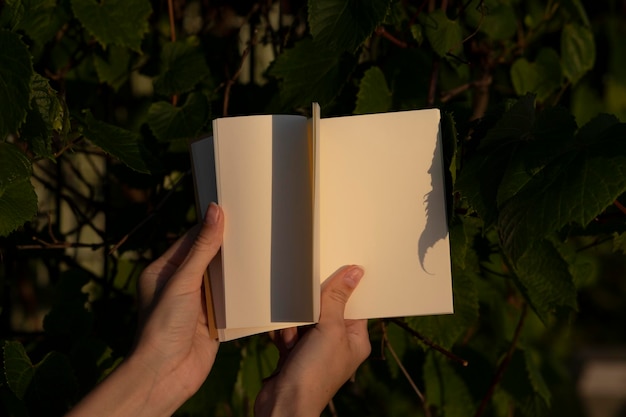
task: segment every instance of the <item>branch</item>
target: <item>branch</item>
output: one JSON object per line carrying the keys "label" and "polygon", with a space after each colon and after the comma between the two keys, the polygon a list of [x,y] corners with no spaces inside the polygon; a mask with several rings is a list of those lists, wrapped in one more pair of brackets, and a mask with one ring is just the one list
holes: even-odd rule
{"label": "branch", "polygon": [[429,409],[424,395],[417,386],[404,366],[401,361],[397,354],[393,348],[388,338],[386,326],[384,321],[381,321],[381,325],[383,334],[383,341],[393,357],[402,372],[409,383],[420,399],[424,408],[424,412],[426,417],[431,417],[430,409]]}
{"label": "branch", "polygon": [[159,202],[150,213],[150,214],[146,217],[125,235],[109,250],[109,255],[113,254],[122,245],[127,241],[129,237],[150,221],[156,216],[167,200],[171,197],[178,187],[186,177],[192,171],[187,171],[182,175],[174,185]]}
{"label": "branch", "polygon": [[[257,41],[256,34],[256,30],[250,25],[250,30],[251,34],[249,43],[243,52],[241,57],[239,66],[237,70],[233,76],[226,82],[225,87],[223,105],[223,116],[227,116],[231,89],[239,77],[242,71],[245,61],[250,53],[252,48],[256,45]],[[259,8],[259,4],[255,4],[250,11],[246,17],[244,24],[249,22],[252,15],[257,12]]]}
{"label": "branch", "polygon": [[384,38],[388,40],[392,43],[396,45],[401,48],[408,48],[408,44],[405,42],[400,40],[388,32],[386,30],[383,26],[380,26],[375,29],[376,36],[377,35]]}
{"label": "branch", "polygon": [[432,65],[431,76],[429,84],[428,99],[427,103],[428,107],[433,107],[435,100],[436,90],[438,79],[440,62],[439,59],[434,59]]}
{"label": "branch", "polygon": [[[168,13],[170,30],[170,34],[171,42],[176,42],[176,37],[175,18],[174,13],[173,0],[168,0]],[[176,107],[178,100],[178,95],[174,94],[171,98],[172,105]]]}
{"label": "branch", "polygon": [[483,413],[487,405],[492,397],[496,387],[499,383],[509,365],[516,348],[525,320],[527,313],[528,305],[524,304],[513,338],[513,339],[505,357],[500,364],[492,380],[487,392],[483,398],[479,407],[474,416],[475,417],[480,417]]}
{"label": "branch", "polygon": [[445,356],[454,361],[459,363],[464,367],[468,366],[468,361],[463,359],[459,357],[442,347],[431,341],[427,339],[418,332],[410,327],[404,322],[398,319],[389,319],[389,321],[397,325],[418,339],[423,343],[433,349],[441,353]]}

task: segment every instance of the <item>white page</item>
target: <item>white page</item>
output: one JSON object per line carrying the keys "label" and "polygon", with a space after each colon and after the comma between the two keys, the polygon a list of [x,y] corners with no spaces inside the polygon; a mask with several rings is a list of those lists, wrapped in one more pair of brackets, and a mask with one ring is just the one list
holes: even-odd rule
{"label": "white page", "polygon": [[[218,328],[239,329],[236,337],[260,332],[269,327],[284,327],[313,321],[313,297],[311,292],[312,266],[311,188],[310,188],[306,118],[298,116],[249,116],[214,120],[215,153],[216,157],[218,201],[225,213],[225,228],[222,249],[222,259],[225,308],[225,321],[218,324]],[[296,316],[292,321],[286,321],[290,313]],[[276,320],[285,324],[275,325]],[[278,233],[283,235],[279,240]]]}
{"label": "white page", "polygon": [[376,318],[449,313],[453,311],[449,245],[448,239],[439,124],[440,115],[438,109],[321,119],[319,160],[320,166],[320,279],[324,280],[341,266],[347,264],[359,264],[365,268],[365,276],[347,304],[346,318]]}

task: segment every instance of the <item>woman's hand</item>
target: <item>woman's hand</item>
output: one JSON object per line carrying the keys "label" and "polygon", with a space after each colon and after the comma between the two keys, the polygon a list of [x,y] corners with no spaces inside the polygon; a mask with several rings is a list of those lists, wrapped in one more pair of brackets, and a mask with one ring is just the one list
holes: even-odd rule
{"label": "woman's hand", "polygon": [[192,395],[197,391],[206,378],[213,364],[218,348],[218,342],[209,336],[202,285],[203,277],[209,263],[220,249],[224,224],[222,211],[216,204],[210,204],[203,224],[192,229],[167,250],[162,256],[146,268],[139,279],[139,304],[140,314],[139,335],[133,352],[108,378],[71,410],[69,416],[169,416]]}
{"label": "woman's hand", "polygon": [[348,266],[342,268],[325,281],[322,287],[321,298],[321,310],[319,322],[313,327],[299,340],[296,328],[282,330],[276,341],[281,355],[277,372],[265,382],[255,404],[255,416],[319,416],[330,400],[339,389],[354,373],[360,364],[368,357],[371,350],[366,320],[344,320],[344,312],[347,301],[363,275],[363,270],[357,266]]}

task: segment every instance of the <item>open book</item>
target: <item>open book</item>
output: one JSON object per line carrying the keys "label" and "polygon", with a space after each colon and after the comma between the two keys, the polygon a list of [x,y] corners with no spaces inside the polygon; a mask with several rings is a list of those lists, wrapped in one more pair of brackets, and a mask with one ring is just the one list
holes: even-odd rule
{"label": "open book", "polygon": [[342,265],[355,264],[364,267],[365,275],[347,303],[346,318],[378,318],[453,313],[449,241],[447,227],[439,110],[433,109],[319,119],[319,105],[313,104],[313,119],[291,115],[267,115],[224,118],[213,121],[213,137],[201,139],[190,145],[200,218],[211,201],[219,202],[225,214],[225,232],[221,251],[211,264],[205,282],[210,326],[223,341],[272,330],[316,322],[319,316],[321,283]]}

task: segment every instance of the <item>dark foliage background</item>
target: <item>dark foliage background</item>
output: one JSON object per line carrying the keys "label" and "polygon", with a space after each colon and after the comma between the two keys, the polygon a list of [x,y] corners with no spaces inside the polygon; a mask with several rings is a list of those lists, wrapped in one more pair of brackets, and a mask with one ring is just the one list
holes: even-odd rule
{"label": "dark foliage background", "polygon": [[[584,415],[586,410],[576,388],[583,349],[622,346],[626,341],[626,263],[626,72],[626,1],[597,2],[578,0],[334,0],[228,1],[194,0],[0,0],[0,332],[2,340],[1,413],[12,416],[61,415],[120,363],[132,343],[135,323],[135,280],[142,269],[196,220],[187,146],[191,139],[210,132],[213,117],[260,113],[307,113],[312,101],[319,101],[326,116],[441,107],[449,183],[450,228],[456,314],[370,322],[373,354],[327,408],[327,415],[447,416]],[[278,355],[265,336],[222,344],[217,363],[202,389],[179,411],[179,415],[248,416],[262,378],[270,373]]]}

